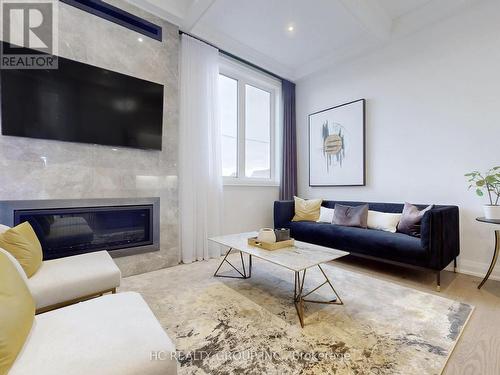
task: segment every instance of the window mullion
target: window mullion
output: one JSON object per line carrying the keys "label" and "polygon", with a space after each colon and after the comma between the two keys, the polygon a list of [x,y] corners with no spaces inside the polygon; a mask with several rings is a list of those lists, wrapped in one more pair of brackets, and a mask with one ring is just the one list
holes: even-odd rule
{"label": "window mullion", "polygon": [[246,177],[245,164],[245,145],[245,106],[245,82],[239,78],[238,83],[238,177],[242,178]]}

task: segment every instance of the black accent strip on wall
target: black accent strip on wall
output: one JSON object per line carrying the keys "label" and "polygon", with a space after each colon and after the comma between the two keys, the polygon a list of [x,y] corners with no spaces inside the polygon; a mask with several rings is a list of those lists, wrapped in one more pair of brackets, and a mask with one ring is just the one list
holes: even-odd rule
{"label": "black accent strip on wall", "polygon": [[146,20],[99,0],[60,0],[62,2],[75,7],[99,17],[115,23],[134,31],[162,42],[162,28]]}

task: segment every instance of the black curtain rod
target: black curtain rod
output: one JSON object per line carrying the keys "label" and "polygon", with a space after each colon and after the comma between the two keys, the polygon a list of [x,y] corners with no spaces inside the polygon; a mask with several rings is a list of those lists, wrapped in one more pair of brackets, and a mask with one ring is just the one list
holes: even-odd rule
{"label": "black curtain rod", "polygon": [[215,45],[209,42],[189,33],[179,30],[179,35],[185,34],[195,39],[211,46],[217,49],[221,54],[238,61],[253,68],[282,81],[286,79],[257,65],[239,57],[231,53],[226,51],[219,48]]}

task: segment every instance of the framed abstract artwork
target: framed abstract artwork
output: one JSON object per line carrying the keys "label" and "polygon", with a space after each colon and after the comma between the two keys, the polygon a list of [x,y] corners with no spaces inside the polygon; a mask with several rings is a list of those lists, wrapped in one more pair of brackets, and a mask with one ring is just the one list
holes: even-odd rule
{"label": "framed abstract artwork", "polygon": [[366,173],[365,166],[365,99],[358,100],[323,110],[309,115],[309,186],[364,186]]}

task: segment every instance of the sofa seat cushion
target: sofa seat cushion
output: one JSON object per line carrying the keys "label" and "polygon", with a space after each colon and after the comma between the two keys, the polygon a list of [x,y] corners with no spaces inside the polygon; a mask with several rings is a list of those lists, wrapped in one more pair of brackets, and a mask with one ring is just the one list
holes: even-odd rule
{"label": "sofa seat cushion", "polygon": [[[98,374],[102,375],[153,374],[164,375],[177,373],[177,365],[175,361],[170,360],[170,353],[175,351],[174,345],[140,295],[132,292],[105,296],[42,314],[36,316],[33,328],[9,375],[48,374],[64,374],[79,375]],[[151,352],[163,352],[161,358],[167,360],[152,360]]]}
{"label": "sofa seat cushion", "polygon": [[413,264],[419,266],[426,266],[427,260],[427,253],[426,249],[422,247],[420,239],[400,233],[392,233],[383,231],[318,223],[294,223],[290,223],[291,236],[297,240],[316,244],[350,252],[355,254],[359,254],[383,258],[389,260]]}
{"label": "sofa seat cushion", "polygon": [[42,265],[36,274],[31,277],[28,281],[28,285],[35,300],[37,309],[69,301],[115,288],[120,285],[121,273],[109,254],[105,251],[96,252],[51,260],[42,262]]}

